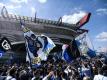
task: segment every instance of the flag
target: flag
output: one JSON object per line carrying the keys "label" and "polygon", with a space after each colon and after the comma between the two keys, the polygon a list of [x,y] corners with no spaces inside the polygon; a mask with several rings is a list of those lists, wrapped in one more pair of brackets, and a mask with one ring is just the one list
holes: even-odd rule
{"label": "flag", "polygon": [[76,23],[78,24],[76,24],[79,28],[88,22],[91,15],[91,13],[87,13],[79,22]]}
{"label": "flag", "polygon": [[76,38],[75,40],[77,44],[79,50],[82,56],[83,55],[87,55],[92,58],[93,57],[97,56],[96,55],[95,51],[94,50],[91,42],[89,38],[88,39],[88,35],[85,34],[87,33],[83,34]]}
{"label": "flag", "polygon": [[5,52],[6,51],[11,50],[9,49],[13,49],[12,48],[10,41],[5,37],[3,37],[0,41],[0,49]]}
{"label": "flag", "polygon": [[38,51],[38,54],[41,59],[42,60],[46,60],[48,55],[49,55],[49,53],[55,46],[54,42],[48,37],[42,34],[42,35],[39,36],[38,39],[42,44],[42,48]]}
{"label": "flag", "polygon": [[78,40],[75,40],[76,42],[81,55],[86,55],[88,50],[88,48],[86,44],[86,42],[82,42]]}
{"label": "flag", "polygon": [[31,62],[37,62],[38,63],[42,60],[46,60],[49,53],[55,46],[55,45],[52,40],[48,37],[44,35],[35,35],[34,32],[33,32],[29,29],[25,27],[24,26],[21,22],[21,26],[23,30],[24,34],[26,49],[27,53],[26,57],[26,61],[33,63]]}
{"label": "flag", "polygon": [[73,60],[72,56],[70,54],[67,49],[69,45],[65,44],[62,46],[62,59],[66,61],[67,62],[69,62]]}
{"label": "flag", "polygon": [[83,35],[78,36],[75,40],[77,44],[79,50],[81,54],[82,55],[86,55],[87,54],[87,50],[88,50],[87,44],[85,38],[86,40],[86,34],[81,34]]}
{"label": "flag", "polygon": [[[72,54],[74,58],[76,58],[80,56],[80,52],[78,48],[78,46],[75,40],[76,39],[74,39],[71,44],[70,47],[71,45],[71,52],[74,54]],[[79,44],[79,43],[78,42],[78,44]]]}
{"label": "flag", "polygon": [[21,21],[21,26],[23,30],[24,34],[25,41],[26,51],[27,52],[26,55],[26,61],[30,62],[30,63],[34,61],[32,60],[36,58],[34,57],[38,57],[36,56],[37,54],[37,48],[36,50],[37,46],[35,45],[36,43],[36,37],[34,33],[29,29],[26,27],[24,27],[24,25]]}
{"label": "flag", "polygon": [[92,58],[96,56],[96,52],[93,50],[89,48],[88,47],[87,55]]}
{"label": "flag", "polygon": [[92,58],[96,56],[96,51],[95,53],[94,47],[88,35],[87,34],[86,39],[88,48],[87,55]]}

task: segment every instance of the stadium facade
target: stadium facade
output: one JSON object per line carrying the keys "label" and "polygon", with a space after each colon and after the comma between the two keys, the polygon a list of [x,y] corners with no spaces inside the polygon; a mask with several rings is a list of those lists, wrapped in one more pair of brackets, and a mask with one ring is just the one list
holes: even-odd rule
{"label": "stadium facade", "polygon": [[[23,20],[25,22],[25,26],[32,30],[32,31],[36,33],[34,34],[40,35],[38,34],[43,34],[50,37],[55,43],[57,46],[54,50],[54,51],[57,50],[55,51],[61,50],[61,45],[66,44],[71,44],[72,46],[72,42],[76,37],[85,32],[87,32],[87,30],[83,29],[79,29],[81,28],[77,26],[79,25],[73,24],[63,23],[61,19],[60,19],[57,21],[48,20],[30,17],[22,16],[12,15],[8,14],[6,10],[4,12],[2,11],[0,18],[0,38],[1,40],[3,36],[4,37],[9,38],[7,39],[11,42],[13,49],[13,51],[18,54],[22,54],[21,55],[25,54],[25,49],[24,42],[25,44],[24,39],[23,32],[20,26],[21,26],[20,24],[20,20]],[[78,55],[77,53],[76,55]]]}

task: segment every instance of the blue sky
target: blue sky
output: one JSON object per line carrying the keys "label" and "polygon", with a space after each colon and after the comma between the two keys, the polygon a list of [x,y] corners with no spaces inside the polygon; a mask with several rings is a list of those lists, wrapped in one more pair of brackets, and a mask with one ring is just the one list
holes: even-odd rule
{"label": "blue sky", "polygon": [[63,22],[74,23],[76,23],[82,16],[88,12],[91,12],[92,14],[89,22],[82,27],[89,30],[89,36],[94,46],[94,48],[98,50],[99,49],[107,51],[107,0],[0,0],[0,9],[1,11],[2,6],[6,6],[6,7],[10,13],[25,16],[29,16],[34,17],[35,12],[37,13],[37,17],[40,18],[55,20],[58,20],[59,17],[61,17],[63,18]]}

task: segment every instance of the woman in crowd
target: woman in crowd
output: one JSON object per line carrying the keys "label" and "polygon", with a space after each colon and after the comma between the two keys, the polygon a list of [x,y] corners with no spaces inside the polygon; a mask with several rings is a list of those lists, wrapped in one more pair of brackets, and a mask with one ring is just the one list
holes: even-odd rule
{"label": "woman in crowd", "polygon": [[[78,60],[80,59],[75,60],[70,63],[68,63],[65,61],[60,59],[56,60],[52,59],[53,58],[48,58],[48,60],[47,61],[43,61],[42,60],[41,65],[34,67],[31,68],[27,65],[29,64],[14,65],[10,65],[0,66],[0,74],[1,76],[5,76],[6,78],[4,80],[107,80],[107,64],[100,62],[101,60],[98,58],[89,59],[83,60]],[[0,80],[3,80],[3,79],[0,78]]]}

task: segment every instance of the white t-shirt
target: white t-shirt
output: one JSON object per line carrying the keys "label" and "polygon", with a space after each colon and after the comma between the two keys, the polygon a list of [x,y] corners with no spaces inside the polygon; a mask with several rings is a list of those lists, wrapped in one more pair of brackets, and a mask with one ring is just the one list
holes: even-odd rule
{"label": "white t-shirt", "polygon": [[107,80],[107,77],[100,74],[96,75],[95,75],[93,80]]}
{"label": "white t-shirt", "polygon": [[30,80],[35,80],[35,77],[34,77]]}
{"label": "white t-shirt", "polygon": [[11,77],[13,76],[7,76],[5,80],[17,80],[14,78]]}

